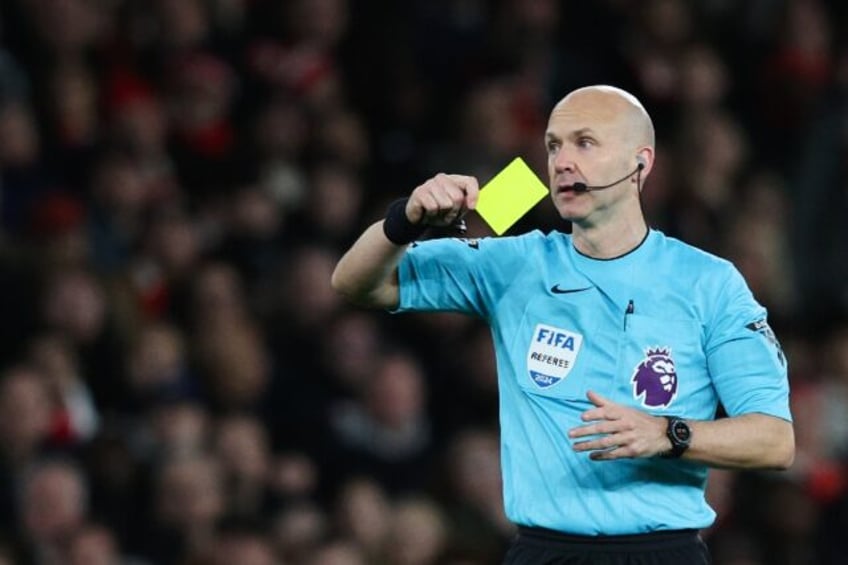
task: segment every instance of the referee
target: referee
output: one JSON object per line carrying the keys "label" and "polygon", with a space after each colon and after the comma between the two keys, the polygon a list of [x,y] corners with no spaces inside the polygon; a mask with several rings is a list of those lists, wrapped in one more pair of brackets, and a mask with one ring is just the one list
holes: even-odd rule
{"label": "referee", "polygon": [[[640,207],[640,191],[655,162],[654,128],[645,108],[632,94],[611,86],[589,86],[570,92],[552,110],[545,135],[550,195],[560,217],[573,223],[572,234],[533,232],[516,237],[484,238],[473,245],[459,239],[437,239],[409,246],[429,226],[449,226],[477,204],[478,184],[474,177],[438,173],[389,208],[386,218],[368,228],[336,265],[332,285],[354,303],[396,311],[453,311],[480,317],[489,323],[497,356],[505,511],[520,531],[504,559],[506,564],[708,564],[711,559],[697,531],[710,525],[716,516],[703,497],[709,467],[787,469],[795,458],[785,357],[765,315],[738,271],[728,262],[649,228]],[[720,404],[728,417],[715,419]]]}

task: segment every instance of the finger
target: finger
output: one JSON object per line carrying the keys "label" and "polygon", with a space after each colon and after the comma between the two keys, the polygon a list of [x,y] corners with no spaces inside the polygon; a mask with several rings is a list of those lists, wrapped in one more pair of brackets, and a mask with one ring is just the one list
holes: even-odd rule
{"label": "finger", "polygon": [[432,190],[425,190],[421,195],[421,200],[425,215],[429,219],[438,215],[440,211],[440,205],[438,200]]}
{"label": "finger", "polygon": [[628,452],[624,447],[617,447],[612,449],[601,450],[595,451],[589,454],[589,458],[595,461],[606,461],[627,458],[631,457]]}
{"label": "finger", "polygon": [[454,183],[446,174],[440,174],[432,179],[433,189],[433,194],[437,201],[442,212],[453,211],[459,211],[463,205],[464,201],[464,195],[461,188]]}
{"label": "finger", "polygon": [[587,410],[581,414],[581,419],[584,421],[611,420],[618,420],[622,418],[621,411],[615,406],[606,406],[599,408],[591,409]]}
{"label": "finger", "polygon": [[605,409],[592,409],[584,411],[581,415],[581,419],[584,421],[594,421],[608,419]]}
{"label": "finger", "polygon": [[609,405],[614,405],[615,403],[597,393],[593,391],[589,390],[587,393],[587,398],[596,406],[601,407]]}
{"label": "finger", "polygon": [[447,224],[451,224],[464,215],[467,209],[465,205],[465,195],[463,189],[452,179],[450,175],[440,174],[432,179],[435,186],[435,194],[438,199],[440,206],[440,222]]}
{"label": "finger", "polygon": [[617,433],[623,430],[623,427],[619,421],[613,421],[605,420],[597,423],[575,427],[568,431],[568,436],[571,438],[576,438],[602,434],[612,434]]}
{"label": "finger", "polygon": [[606,436],[589,440],[576,442],[572,445],[573,451],[581,452],[603,450],[619,447],[621,443],[619,438],[614,435],[606,435]]}
{"label": "finger", "polygon": [[470,210],[472,210],[476,207],[479,195],[479,185],[477,180],[475,177],[462,175],[446,175],[459,187],[464,191],[464,205]]}
{"label": "finger", "polygon": [[599,430],[599,424],[592,424],[588,425],[572,428],[568,433],[569,438],[577,438],[589,436],[594,435],[601,433]]}
{"label": "finger", "polygon": [[440,207],[439,201],[436,195],[439,189],[432,178],[427,181],[415,189],[411,195],[409,200],[412,205],[413,209],[419,209],[422,215],[427,217],[431,217],[439,211]]}
{"label": "finger", "polygon": [[596,439],[591,441],[585,441],[577,442],[572,445],[572,449],[576,452],[594,451],[602,448]]}

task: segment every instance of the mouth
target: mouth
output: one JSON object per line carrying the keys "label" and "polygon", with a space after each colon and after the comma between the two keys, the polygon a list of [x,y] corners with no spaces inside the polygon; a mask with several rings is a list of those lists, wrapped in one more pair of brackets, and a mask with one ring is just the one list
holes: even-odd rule
{"label": "mouth", "polygon": [[574,192],[574,184],[584,182],[582,179],[575,175],[571,174],[562,174],[557,176],[552,180],[554,181],[555,193],[559,194],[569,192]]}
{"label": "mouth", "polygon": [[579,194],[574,190],[574,183],[562,183],[556,185],[556,189],[555,192],[557,195],[561,194],[570,193],[575,195]]}

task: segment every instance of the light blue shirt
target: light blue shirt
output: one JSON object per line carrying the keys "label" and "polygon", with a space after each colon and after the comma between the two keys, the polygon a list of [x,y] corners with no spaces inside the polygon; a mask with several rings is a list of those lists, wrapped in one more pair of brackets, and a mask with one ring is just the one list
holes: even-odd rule
{"label": "light blue shirt", "polygon": [[506,515],[515,523],[586,535],[632,534],[658,530],[708,527],[716,515],[703,498],[708,468],[690,461],[655,458],[594,461],[572,449],[567,431],[581,424],[580,415],[592,406],[585,396],[590,389],[616,402],[660,415],[671,414],[691,419],[714,419],[719,402],[730,416],[758,412],[790,420],[786,360],[766,321],[766,310],[756,302],[739,272],[728,262],[652,230],[638,248],[611,261],[592,259],[577,252],[569,235],[537,231],[517,237],[431,240],[412,245],[399,263],[400,299],[398,311],[455,311],[479,316],[489,322],[496,352],[500,394],[501,451]]}

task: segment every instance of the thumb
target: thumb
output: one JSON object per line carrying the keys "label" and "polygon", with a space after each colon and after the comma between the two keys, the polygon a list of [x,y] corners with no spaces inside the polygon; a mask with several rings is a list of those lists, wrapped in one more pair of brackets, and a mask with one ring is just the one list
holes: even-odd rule
{"label": "thumb", "polygon": [[595,406],[600,407],[605,406],[612,403],[611,401],[597,393],[593,391],[589,390],[587,393],[587,397]]}

